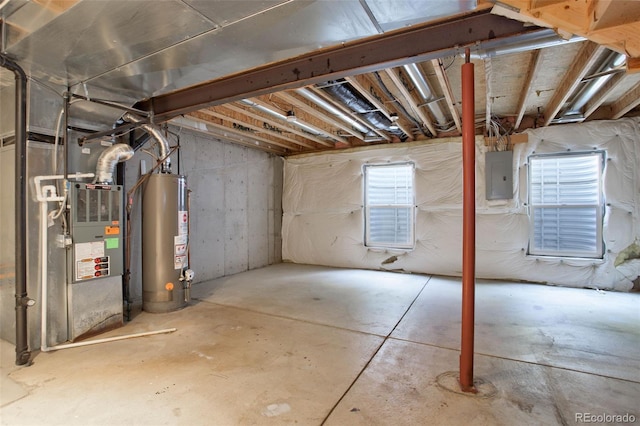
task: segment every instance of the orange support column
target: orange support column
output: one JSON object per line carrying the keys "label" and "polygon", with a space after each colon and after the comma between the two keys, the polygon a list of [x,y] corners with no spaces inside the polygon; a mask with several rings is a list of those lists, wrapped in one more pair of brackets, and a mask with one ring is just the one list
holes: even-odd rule
{"label": "orange support column", "polygon": [[460,369],[459,381],[461,388],[464,392],[476,392],[473,382],[474,332],[475,282],[475,125],[474,66],[470,61],[470,50],[468,47],[465,52],[465,62],[462,66],[462,115],[463,190],[463,225],[462,290],[462,315]]}

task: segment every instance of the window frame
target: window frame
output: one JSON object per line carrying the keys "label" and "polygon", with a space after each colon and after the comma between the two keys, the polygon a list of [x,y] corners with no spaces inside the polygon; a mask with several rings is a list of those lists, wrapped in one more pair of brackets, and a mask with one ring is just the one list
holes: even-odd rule
{"label": "window frame", "polygon": [[[602,259],[604,254],[603,226],[605,213],[605,204],[603,186],[604,171],[606,162],[606,152],[603,150],[596,150],[592,151],[560,152],[553,153],[533,154],[528,156],[528,179],[527,186],[528,196],[527,201],[529,221],[529,235],[528,254],[534,256],[545,256],[552,257],[575,258]],[[538,158],[559,158],[568,156],[598,156],[600,160],[597,162],[598,168],[598,200],[597,204],[551,204],[547,203],[533,204],[532,199],[532,160]],[[535,241],[535,212],[537,208],[555,208],[559,209],[580,208],[586,208],[589,207],[595,207],[596,211],[596,252],[581,251],[551,250],[537,249],[534,247]]]}
{"label": "window frame", "polygon": [[[416,197],[415,184],[415,163],[411,161],[405,161],[403,162],[368,164],[363,165],[363,178],[364,222],[364,246],[371,248],[397,249],[410,250],[415,249],[415,233],[416,211],[415,201]],[[370,204],[368,198],[368,189],[369,175],[368,170],[374,168],[397,167],[400,166],[407,166],[411,168],[411,204]],[[370,210],[372,207],[381,208],[391,208],[404,209],[408,208],[410,210],[409,221],[409,241],[406,243],[380,242],[371,242]]]}

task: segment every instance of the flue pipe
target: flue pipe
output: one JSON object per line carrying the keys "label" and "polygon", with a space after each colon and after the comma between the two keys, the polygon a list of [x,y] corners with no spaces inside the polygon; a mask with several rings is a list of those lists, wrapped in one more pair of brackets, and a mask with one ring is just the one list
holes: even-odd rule
{"label": "flue pipe", "polygon": [[465,62],[462,66],[462,105],[463,115],[462,119],[463,157],[463,241],[462,272],[462,305],[460,369],[459,380],[462,391],[476,393],[473,381],[475,285],[475,125],[474,118],[475,114],[474,75],[474,65],[470,61],[470,51],[468,47],[465,52]]}
{"label": "flue pipe", "polygon": [[124,143],[120,143],[111,146],[103,151],[98,159],[96,168],[95,179],[95,183],[102,184],[109,184],[113,183],[113,174],[118,163],[129,160],[134,155],[134,151],[132,147]]}
{"label": "flue pipe", "polygon": [[31,354],[29,350],[27,330],[27,309],[30,303],[27,292],[27,232],[26,223],[27,183],[26,173],[27,141],[26,123],[27,117],[27,77],[22,68],[14,62],[0,54],[0,66],[13,72],[15,76],[16,85],[15,98],[15,218],[15,297],[16,337],[15,348],[16,356],[15,365],[24,365],[29,363]]}
{"label": "flue pipe", "polygon": [[[161,173],[171,173],[171,160],[169,156],[170,150],[170,146],[168,141],[162,133],[161,129],[155,125],[145,123],[140,126],[143,129],[153,137],[159,143],[159,158],[162,160]],[[127,111],[123,117],[124,120],[130,122],[139,123],[144,122],[142,118]]]}

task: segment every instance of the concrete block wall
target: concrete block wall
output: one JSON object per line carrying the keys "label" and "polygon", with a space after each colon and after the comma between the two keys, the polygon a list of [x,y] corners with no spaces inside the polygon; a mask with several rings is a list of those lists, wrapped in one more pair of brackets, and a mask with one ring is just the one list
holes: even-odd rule
{"label": "concrete block wall", "polygon": [[[237,145],[217,139],[212,136],[172,127],[169,139],[172,146],[180,141],[180,154],[174,153],[172,159],[172,171],[187,176],[187,188],[191,191],[190,224],[190,236],[191,268],[195,273],[195,282],[201,282],[281,262],[282,175],[283,163],[281,158],[258,150]],[[131,265],[131,296],[134,301],[141,299],[142,278],[141,271],[140,200],[138,196],[132,216]],[[140,175],[142,159],[148,171],[155,161],[140,150],[126,165],[126,189],[131,188]],[[151,145],[151,140],[145,148]]]}

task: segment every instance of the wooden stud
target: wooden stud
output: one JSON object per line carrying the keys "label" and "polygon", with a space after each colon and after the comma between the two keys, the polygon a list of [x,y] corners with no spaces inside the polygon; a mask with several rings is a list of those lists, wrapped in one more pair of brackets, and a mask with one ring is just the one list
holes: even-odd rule
{"label": "wooden stud", "polygon": [[521,123],[527,108],[527,102],[533,81],[537,73],[541,63],[542,64],[540,50],[535,50],[532,55],[525,83],[522,89],[518,105],[517,117],[514,128],[518,129]]}
{"label": "wooden stud", "polygon": [[447,74],[441,59],[433,59],[431,62],[442,91],[443,91],[447,105],[452,116],[455,124],[458,131],[461,132],[461,126],[460,115],[456,107],[456,103]]}

